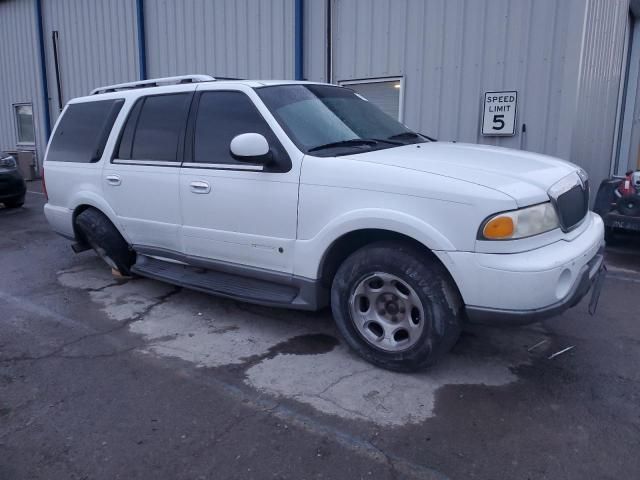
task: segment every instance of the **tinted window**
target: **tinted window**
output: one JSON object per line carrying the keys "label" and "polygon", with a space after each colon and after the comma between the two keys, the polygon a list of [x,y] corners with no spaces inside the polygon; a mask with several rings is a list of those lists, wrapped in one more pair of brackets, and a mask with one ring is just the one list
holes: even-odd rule
{"label": "tinted window", "polygon": [[87,162],[98,161],[101,157],[110,132],[116,117],[122,107],[124,100],[120,99],[71,104],[67,107],[57,127],[52,139],[47,158],[48,161]]}
{"label": "tinted window", "polygon": [[264,86],[255,90],[292,140],[304,151],[320,156],[352,154],[378,149],[395,147],[408,143],[425,142],[424,137],[411,131],[360,95],[350,89],[325,85],[295,85]]}
{"label": "tinted window", "polygon": [[[162,95],[145,97],[137,121],[137,125],[133,137],[131,159],[140,160],[176,161],[179,143],[183,136],[191,97],[192,93],[181,93],[179,94]],[[132,116],[128,121],[135,121]]]}
{"label": "tinted window", "polygon": [[238,163],[230,154],[230,143],[235,136],[245,133],[258,133],[265,136],[273,150],[282,154],[279,143],[268,125],[249,98],[242,92],[225,91],[203,92],[200,98],[196,119],[194,143],[194,161],[200,163]]}

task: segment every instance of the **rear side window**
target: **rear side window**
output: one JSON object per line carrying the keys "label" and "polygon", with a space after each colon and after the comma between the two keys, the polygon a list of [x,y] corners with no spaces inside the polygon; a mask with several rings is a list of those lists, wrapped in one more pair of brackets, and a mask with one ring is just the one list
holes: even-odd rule
{"label": "rear side window", "polygon": [[137,160],[148,160],[172,162],[178,161],[178,155],[179,147],[184,138],[184,132],[192,93],[171,94],[151,96],[140,99],[132,109],[122,134],[118,155],[118,159]]}
{"label": "rear side window", "polygon": [[239,163],[230,155],[230,143],[235,136],[245,133],[259,133],[265,137],[274,150],[282,149],[277,139],[249,97],[242,92],[232,91],[211,91],[201,93],[196,119],[194,141],[194,162],[199,163],[224,164],[234,164]]}
{"label": "rear side window", "polygon": [[68,105],[57,127],[50,144],[47,161],[54,161],[88,163],[100,160],[110,132],[114,122],[124,102],[123,98],[73,104]]}

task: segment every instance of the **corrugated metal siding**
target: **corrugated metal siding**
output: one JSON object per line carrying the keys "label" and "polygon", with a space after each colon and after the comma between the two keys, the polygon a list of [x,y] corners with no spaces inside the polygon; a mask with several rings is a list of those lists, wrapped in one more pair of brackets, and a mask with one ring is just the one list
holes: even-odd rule
{"label": "corrugated metal siding", "polygon": [[43,5],[43,25],[46,53],[52,122],[57,118],[61,106],[57,103],[57,95],[53,51],[52,31],[57,30],[59,34],[59,58],[61,77],[63,104],[72,98],[88,94],[90,90],[98,86],[136,80],[139,74],[137,59],[136,14],[134,0],[102,0],[98,2],[89,2],[82,0],[44,0]]}
{"label": "corrugated metal siding", "polygon": [[41,154],[44,149],[44,130],[41,120],[42,106],[39,77],[39,61],[35,19],[35,6],[33,1],[15,0],[13,1],[0,1],[0,150],[15,150],[17,142],[17,130],[13,107],[14,103],[32,103],[34,111],[34,120],[36,131],[36,144]]}
{"label": "corrugated metal siding", "polygon": [[[575,112],[575,94],[579,47],[585,5],[583,0],[495,0],[482,2],[475,0],[335,0],[334,31],[334,81],[372,77],[405,76],[405,123],[411,127],[442,139],[495,144],[505,146],[525,149],[569,158],[571,145],[571,126]],[[519,136],[509,138],[481,137],[480,132],[483,91],[514,90],[519,91],[518,124],[527,123],[527,134],[524,140]]]}
{"label": "corrugated metal siding", "polygon": [[148,71],[149,77],[176,75],[188,73],[204,73],[213,75],[246,78],[277,78],[294,79],[294,0],[181,0],[177,1],[157,0],[146,0],[145,5]]}
{"label": "corrugated metal siding", "polygon": [[327,2],[332,0],[306,0],[304,6],[304,78],[311,81],[326,82],[327,78],[326,68],[327,62],[326,54],[327,10]]}
{"label": "corrugated metal siding", "polygon": [[629,0],[589,0],[588,4],[582,45],[583,49],[579,80],[577,113],[574,130],[571,160],[585,167],[592,178],[592,185],[598,185],[602,179],[609,175],[611,154],[613,150],[619,91],[624,57],[625,31],[629,6]]}

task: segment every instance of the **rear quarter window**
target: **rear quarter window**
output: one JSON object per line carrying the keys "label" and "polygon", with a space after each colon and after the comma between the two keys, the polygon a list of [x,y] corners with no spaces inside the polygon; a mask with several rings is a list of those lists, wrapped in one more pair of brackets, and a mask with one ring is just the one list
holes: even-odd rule
{"label": "rear quarter window", "polygon": [[123,99],[108,100],[71,104],[67,107],[53,135],[46,161],[88,163],[100,160],[110,132],[117,116],[124,103]]}

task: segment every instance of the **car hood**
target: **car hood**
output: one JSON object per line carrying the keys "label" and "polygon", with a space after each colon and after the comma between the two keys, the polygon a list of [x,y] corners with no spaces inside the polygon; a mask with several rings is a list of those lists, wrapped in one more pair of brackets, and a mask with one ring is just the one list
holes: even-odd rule
{"label": "car hood", "polygon": [[499,191],[513,198],[520,207],[549,200],[547,190],[558,181],[576,171],[578,167],[566,161],[544,155],[499,147],[449,142],[430,142],[374,151],[348,157],[353,160],[390,165],[398,167],[462,180]]}

